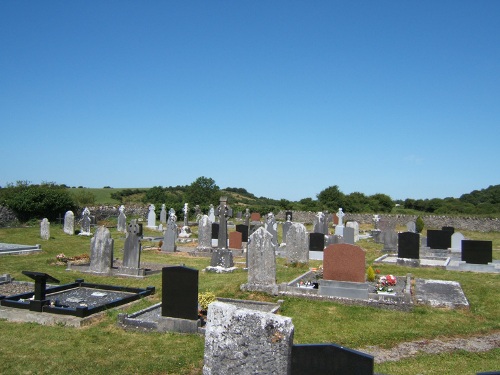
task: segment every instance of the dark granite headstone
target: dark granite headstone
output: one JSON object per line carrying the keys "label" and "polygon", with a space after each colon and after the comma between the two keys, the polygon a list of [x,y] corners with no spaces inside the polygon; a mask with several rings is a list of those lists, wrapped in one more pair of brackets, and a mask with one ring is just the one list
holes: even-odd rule
{"label": "dark granite headstone", "polygon": [[451,237],[454,232],[443,230],[427,230],[427,246],[432,249],[447,249],[451,247]]}
{"label": "dark granite headstone", "polygon": [[212,223],[212,228],[211,239],[218,239],[219,229],[219,223]]}
{"label": "dark granite headstone", "polygon": [[198,320],[198,270],[182,266],[170,266],[162,268],[162,303],[161,312],[162,316],[192,320]]}
{"label": "dark granite headstone", "polygon": [[242,242],[248,242],[248,237],[249,227],[246,225],[242,224],[238,224],[237,226],[236,224],[236,231],[242,233]]}
{"label": "dark granite headstone", "polygon": [[307,345],[292,345],[292,364],[291,375],[324,374],[345,374],[368,375],[373,375],[374,371],[374,357],[370,355],[334,344],[311,344]]}
{"label": "dark granite headstone", "polygon": [[492,241],[468,240],[462,240],[462,253],[461,260],[467,263],[478,264],[487,264],[493,262],[492,255]]}
{"label": "dark granite headstone", "polygon": [[404,258],[419,259],[420,237],[419,233],[408,232],[398,233],[398,258]]}
{"label": "dark granite headstone", "polygon": [[233,254],[231,250],[225,249],[215,249],[212,253],[211,261],[210,266],[213,267],[231,268],[235,266],[234,265]]}
{"label": "dark granite headstone", "polygon": [[450,233],[453,234],[455,230],[455,228],[450,226],[443,226],[441,230],[444,231],[452,232]]}
{"label": "dark granite headstone", "polygon": [[324,249],[325,239],[325,235],[322,233],[310,233],[309,236],[309,250],[312,251],[323,251]]}

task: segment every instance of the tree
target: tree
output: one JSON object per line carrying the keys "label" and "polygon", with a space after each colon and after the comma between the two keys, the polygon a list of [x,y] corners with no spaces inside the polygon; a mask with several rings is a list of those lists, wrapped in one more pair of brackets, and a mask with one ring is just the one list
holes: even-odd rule
{"label": "tree", "polygon": [[394,204],[392,200],[388,195],[378,193],[380,194],[375,194],[371,196],[370,195],[369,201],[370,199],[370,205],[372,208],[374,212],[391,212],[392,208],[393,208]]}
{"label": "tree", "polygon": [[217,205],[220,197],[220,188],[215,183],[214,179],[201,176],[196,179],[192,184],[188,186],[185,192],[185,201],[194,206],[194,205],[207,206],[211,204]]}
{"label": "tree", "polygon": [[326,209],[330,210],[337,211],[337,209],[341,207],[343,208],[345,203],[345,196],[339,189],[337,185],[333,185],[321,191],[317,196],[321,209]]}

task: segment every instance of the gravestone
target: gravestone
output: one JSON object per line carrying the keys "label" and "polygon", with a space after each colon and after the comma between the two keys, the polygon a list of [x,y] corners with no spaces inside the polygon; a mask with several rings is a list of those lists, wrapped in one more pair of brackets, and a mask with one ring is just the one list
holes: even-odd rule
{"label": "gravestone", "polygon": [[64,227],[63,229],[64,233],[68,234],[69,235],[74,235],[75,230],[74,229],[75,220],[74,218],[74,214],[72,211],[68,211],[65,213],[64,220]]}
{"label": "gravestone", "polygon": [[160,214],[160,223],[162,224],[166,224],[167,222],[167,218],[166,205],[164,204],[162,204]]}
{"label": "gravestone", "polygon": [[407,232],[417,233],[416,232],[416,223],[414,221],[410,221],[406,223]]}
{"label": "gravestone", "polygon": [[420,236],[418,233],[410,232],[398,233],[398,258],[402,258],[419,259],[420,240]]}
{"label": "gravestone", "polygon": [[291,211],[286,211],[285,216],[285,220],[288,222],[292,222],[293,220],[293,212]]}
{"label": "gravestone", "polygon": [[292,352],[292,366],[291,375],[329,374],[374,375],[374,357],[370,355],[335,344],[303,344],[301,345],[293,345]]}
{"label": "gravestone", "polygon": [[176,222],[176,215],[170,215],[166,225],[165,231],[164,232],[163,243],[161,247],[161,251],[166,252],[175,252],[177,249],[176,245],[178,234],[178,230]]}
{"label": "gravestone", "polygon": [[447,249],[451,247],[451,237],[453,233],[449,230],[427,230],[427,246],[432,249]]}
{"label": "gravestone", "polygon": [[241,233],[242,235],[242,242],[248,242],[249,229],[247,225],[243,224],[240,224],[236,225],[236,231]]}
{"label": "gravestone", "polygon": [[113,251],[114,241],[111,237],[110,231],[104,226],[99,226],[96,231],[93,238],[91,239],[90,252],[90,262],[89,271],[97,273],[109,273],[113,265]]}
{"label": "gravestone", "polygon": [[251,213],[251,217],[250,218],[251,222],[260,222],[261,218],[261,217],[260,213]]}
{"label": "gravestone", "polygon": [[325,235],[329,235],[329,223],[332,222],[332,215],[327,211],[325,211],[324,214],[324,228],[323,232]]}
{"label": "gravestone", "polygon": [[248,207],[245,212],[245,224],[249,229],[250,225],[250,213]]}
{"label": "gravestone", "polygon": [[261,227],[250,236],[250,240],[248,244],[248,283],[241,286],[241,290],[254,291],[259,291],[274,294],[278,294],[278,288],[276,282],[276,263],[274,247],[272,243],[272,236],[268,231]]}
{"label": "gravestone", "polygon": [[79,235],[83,235],[90,236],[91,234],[90,230],[91,224],[90,212],[88,208],[86,207],[85,207],[82,213],[81,226],[81,230],[79,234]]}
{"label": "gravestone", "polygon": [[162,296],[161,315],[165,317],[169,317],[181,319],[194,320],[198,320],[198,282],[199,274],[198,270],[182,266],[170,266],[162,268]]}
{"label": "gravestone", "polygon": [[308,263],[309,259],[308,236],[306,228],[302,223],[293,223],[289,230],[287,234],[287,243],[286,247],[287,261],[290,263]]}
{"label": "gravestone", "polygon": [[184,206],[183,210],[184,216],[184,226],[188,226],[189,224],[188,218],[189,212],[188,203],[185,203]]}
{"label": "gravestone", "polygon": [[220,203],[216,210],[215,209],[215,214],[219,219],[218,245],[218,248],[222,249],[227,248],[227,241],[228,237],[227,232],[227,219],[232,216],[232,210],[227,203],[227,197],[220,197]]}
{"label": "gravestone", "polygon": [[321,233],[310,233],[309,236],[309,248],[308,246],[309,251],[323,251],[324,249],[325,239],[325,235]]}
{"label": "gravestone", "polygon": [[208,215],[209,219],[212,223],[215,223],[215,210],[213,204],[210,204],[209,209]]}
{"label": "gravestone", "polygon": [[148,222],[147,227],[156,229],[156,220],[155,205],[153,204],[152,203],[149,207],[149,209],[147,221]]}
{"label": "gravestone", "polygon": [[208,309],[208,319],[206,327],[205,341],[203,375],[234,374],[289,374],[291,369],[291,359],[294,329],[291,318],[269,313],[252,310],[221,302],[213,302]]}
{"label": "gravestone", "polygon": [[239,231],[229,232],[229,248],[232,249],[241,250],[242,248],[242,233],[238,232]]}
{"label": "gravestone", "polygon": [[374,229],[376,230],[380,229],[379,228],[378,224],[380,220],[380,216],[377,214],[375,214],[372,219],[374,222]]}
{"label": "gravestone", "polygon": [[365,260],[365,251],[361,248],[357,246],[348,244],[337,244],[335,245],[330,245],[324,250],[323,275],[324,280],[348,281],[353,282],[365,282],[365,271],[366,267]]}
{"label": "gravestone", "polygon": [[343,224],[343,218],[345,215],[343,212],[342,208],[339,208],[338,213],[337,211],[336,216],[338,219],[338,223],[335,228],[335,235],[338,235],[343,236],[344,225]]}
{"label": "gravestone", "polygon": [[142,248],[140,241],[142,237],[142,225],[135,220],[131,220],[131,221],[127,228],[127,236],[125,240],[124,247],[124,251],[122,267],[122,271],[125,273],[135,273],[135,270],[139,270],[140,266],[140,257]]}
{"label": "gravestone", "polygon": [[286,240],[287,234],[289,230],[292,225],[292,222],[288,221],[282,224],[282,242],[285,243],[286,243]]}
{"label": "gravestone", "polygon": [[198,250],[203,251],[210,251],[212,248],[212,225],[207,215],[203,215],[198,222]]}
{"label": "gravestone", "polygon": [[50,238],[50,223],[47,218],[45,218],[41,221],[40,226],[40,235],[42,239],[47,240]]}
{"label": "gravestone", "polygon": [[466,239],[465,238],[463,234],[459,232],[454,232],[452,236],[451,237],[451,252],[454,252],[461,253],[462,249],[462,240]]}
{"label": "gravestone", "polygon": [[202,215],[201,209],[199,205],[195,205],[195,209],[194,207],[196,220],[198,222]]}
{"label": "gravestone", "polygon": [[124,212],[125,208],[124,204],[119,207],[119,215],[117,221],[117,231],[126,233],[127,229],[126,216]]}
{"label": "gravestone", "polygon": [[395,230],[390,227],[385,228],[387,229],[381,231],[380,236],[383,241],[384,246],[382,250],[384,252],[388,252],[393,253],[397,252],[397,248],[398,234]]}
{"label": "gravestone", "polygon": [[278,245],[278,241],[277,224],[273,213],[272,212],[268,214],[265,226],[265,229],[273,236],[272,243],[276,248]]}
{"label": "gravestone", "polygon": [[[355,221],[350,221],[346,223],[346,227],[354,229],[353,230],[353,244],[359,241],[359,223]],[[345,241],[346,243],[350,243],[351,242]],[[345,231],[344,234],[345,236]]]}
{"label": "gravestone", "polygon": [[211,243],[212,247],[218,247],[219,226],[219,223],[212,222],[211,227],[211,239],[212,239]]}
{"label": "gravestone", "polygon": [[451,226],[444,226],[440,229],[443,231],[451,232],[451,234],[453,234],[455,230],[455,228]]}
{"label": "gravestone", "polygon": [[234,265],[233,254],[231,250],[227,249],[223,249],[217,248],[218,249],[214,249],[212,255],[211,260],[210,267],[216,267],[225,269],[229,269],[234,267]]}
{"label": "gravestone", "polygon": [[344,243],[354,245],[355,241],[355,229],[351,227],[347,226],[345,227],[344,228],[343,233]]}
{"label": "gravestone", "polygon": [[315,233],[328,234],[324,232],[325,228],[324,221],[325,221],[325,217],[323,212],[317,212],[317,213],[314,217],[313,228],[313,232]]}
{"label": "gravestone", "polygon": [[468,240],[462,240],[462,253],[461,260],[467,263],[476,264],[487,264],[493,262],[492,255],[492,241]]}

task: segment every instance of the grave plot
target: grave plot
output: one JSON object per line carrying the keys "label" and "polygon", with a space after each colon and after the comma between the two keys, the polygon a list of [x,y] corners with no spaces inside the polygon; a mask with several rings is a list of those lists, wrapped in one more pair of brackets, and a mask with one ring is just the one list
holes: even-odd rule
{"label": "grave plot", "polygon": [[0,243],[0,256],[3,255],[21,255],[40,252],[42,251],[41,246],[37,244],[37,245],[10,244],[8,244],[10,243]]}
{"label": "grave plot", "polygon": [[84,318],[108,309],[123,305],[154,293],[155,287],[149,287],[145,289],[98,284],[85,283],[83,279],[77,280],[73,283],[57,286],[52,286],[46,287],[48,282],[59,284],[59,281],[47,274],[38,272],[28,271],[23,271],[23,273],[35,280],[34,291],[10,296],[0,296],[0,306],[24,310],[28,310],[32,312],[57,314],[74,316],[80,318]]}

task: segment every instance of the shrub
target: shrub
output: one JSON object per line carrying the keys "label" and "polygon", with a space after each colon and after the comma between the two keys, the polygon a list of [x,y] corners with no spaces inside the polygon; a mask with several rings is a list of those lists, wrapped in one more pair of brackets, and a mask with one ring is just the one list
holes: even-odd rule
{"label": "shrub", "polygon": [[375,272],[371,266],[370,265],[367,269],[367,279],[370,283],[371,282],[375,281]]}
{"label": "shrub", "polygon": [[424,223],[423,219],[419,216],[418,216],[415,223],[416,225],[416,231],[417,233],[421,233],[424,228]]}
{"label": "shrub", "polygon": [[208,305],[216,300],[216,297],[214,293],[210,292],[206,292],[202,293],[198,293],[198,302],[200,309],[205,311],[208,309]]}

